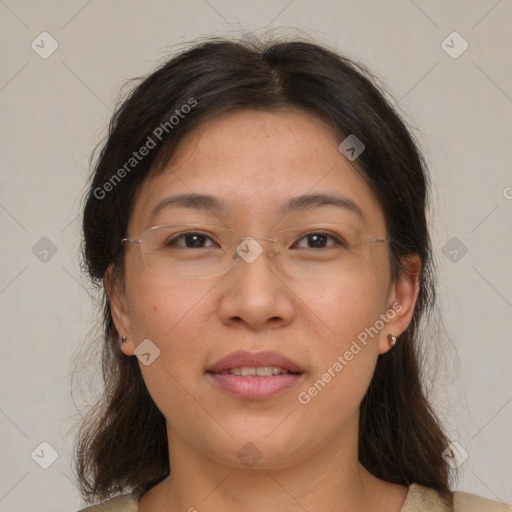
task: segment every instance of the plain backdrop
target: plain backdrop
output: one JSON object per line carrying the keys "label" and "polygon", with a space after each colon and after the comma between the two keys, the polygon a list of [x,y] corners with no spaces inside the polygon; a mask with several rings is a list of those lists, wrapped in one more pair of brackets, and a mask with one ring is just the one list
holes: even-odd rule
{"label": "plain backdrop", "polygon": [[439,296],[446,332],[442,340],[441,376],[430,396],[452,439],[467,453],[456,488],[512,504],[512,376],[512,272],[511,268],[512,226],[511,118],[512,110],[511,30],[512,4],[511,0],[394,1],[328,0],[198,0],[176,1],[78,0],[72,1],[0,0],[0,120],[2,133],[0,207],[0,300],[2,333],[0,367],[0,511],[72,512],[82,506],[72,474],[73,425],[85,405],[79,393],[71,394],[71,380],[86,390],[99,384],[94,368],[72,375],[75,353],[98,334],[91,330],[96,321],[88,284],[81,275],[79,255],[81,199],[89,172],[90,153],[104,135],[121,86],[130,78],[143,75],[191,40],[212,35],[253,37],[271,29],[277,34],[307,35],[367,65],[383,81],[427,156],[432,178],[432,233],[440,277]]}

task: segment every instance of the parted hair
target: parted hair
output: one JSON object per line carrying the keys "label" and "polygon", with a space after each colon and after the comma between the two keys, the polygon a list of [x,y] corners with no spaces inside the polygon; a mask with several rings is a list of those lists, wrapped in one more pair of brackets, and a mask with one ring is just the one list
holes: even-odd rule
{"label": "parted hair", "polygon": [[[357,160],[357,168],[375,194],[383,211],[389,238],[390,272],[393,280],[408,270],[403,263],[408,255],[417,254],[421,260],[418,297],[412,320],[394,348],[378,358],[373,378],[360,406],[359,459],[362,465],[379,479],[402,485],[416,483],[439,490],[450,503],[450,469],[441,454],[450,443],[427,397],[422,383],[420,323],[430,316],[435,302],[435,277],[431,245],[426,217],[429,181],[425,162],[410,130],[387,98],[376,78],[363,66],[324,46],[308,41],[253,41],[213,38],[195,43],[166,61],[136,84],[118,104],[111,119],[107,135],[94,159],[93,170],[87,189],[83,214],[83,269],[102,295],[102,369],[104,392],[79,425],[75,449],[75,468],[82,495],[89,502],[96,502],[124,492],[144,492],[170,474],[165,418],[156,406],[146,388],[136,357],[126,357],[119,348],[119,335],[113,323],[108,297],[101,281],[110,266],[118,280],[123,277],[123,248],[121,244],[139,187],[149,175],[162,169],[185,134],[209,118],[229,110],[244,108],[272,111],[289,108],[298,108],[319,117],[342,138],[354,133],[366,147]],[[134,153],[144,146],[151,146],[146,155],[127,166]],[[180,117],[178,122],[169,122],[173,115]]]}

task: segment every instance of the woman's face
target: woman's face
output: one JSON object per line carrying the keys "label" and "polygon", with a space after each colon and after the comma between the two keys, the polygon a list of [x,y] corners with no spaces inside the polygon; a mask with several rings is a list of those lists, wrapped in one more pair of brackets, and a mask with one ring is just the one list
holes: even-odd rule
{"label": "woman's face", "polygon": [[[138,192],[128,228],[128,237],[136,238],[149,227],[174,224],[229,227],[241,237],[270,238],[280,229],[299,228],[301,233],[315,231],[287,250],[289,261],[308,260],[300,274],[288,275],[279,266],[282,256],[272,256],[272,241],[243,247],[245,251],[264,250],[253,260],[227,257],[233,266],[229,272],[211,277],[186,278],[155,272],[142,256],[140,244],[125,247],[125,286],[110,297],[118,332],[129,339],[121,345],[124,353],[131,356],[139,345],[139,363],[148,390],[167,421],[170,448],[184,446],[220,463],[239,468],[256,462],[260,468],[277,468],[295,464],[335,445],[357,443],[358,409],[371,380],[378,355],[390,350],[386,334],[400,335],[409,323],[416,295],[413,277],[391,283],[387,243],[369,243],[366,235],[381,239],[387,238],[383,213],[371,189],[337,147],[341,143],[321,120],[304,112],[244,110],[222,114],[206,122],[187,135],[163,173],[147,178]],[[348,273],[341,263],[339,274],[324,274],[314,269],[337,268],[331,257],[351,258],[322,234],[361,234],[357,256],[366,255],[363,264],[353,265]],[[202,228],[202,233],[215,235],[209,238],[189,238],[189,248],[183,238],[173,249],[179,258],[194,258],[194,249],[208,261],[203,245],[220,252],[213,228]],[[265,351],[275,352],[293,362],[297,373],[267,376],[237,375],[235,367],[278,366],[280,374],[286,365],[278,356],[260,359],[255,356]],[[198,201],[178,204],[170,201],[155,214],[154,208],[172,195],[192,194],[212,196],[222,206],[214,211]],[[337,204],[300,200],[285,212],[282,207],[294,197],[322,194],[344,198]],[[246,351],[248,359],[237,359],[215,368],[217,362],[236,351]],[[316,251],[310,262],[306,253]]]}

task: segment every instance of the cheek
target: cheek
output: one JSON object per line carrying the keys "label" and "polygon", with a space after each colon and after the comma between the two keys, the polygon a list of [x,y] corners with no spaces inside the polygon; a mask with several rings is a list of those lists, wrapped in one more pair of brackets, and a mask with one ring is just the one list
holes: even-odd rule
{"label": "cheek", "polygon": [[178,379],[184,378],[199,367],[202,361],[201,350],[206,344],[204,326],[207,321],[208,289],[205,284],[191,280],[186,282],[172,283],[160,277],[145,276],[143,281],[134,280],[129,287],[127,282],[128,305],[133,336],[136,344],[149,338],[161,351],[155,366],[141,367],[146,378],[156,372],[160,374],[166,370]]}
{"label": "cheek", "polygon": [[[341,349],[351,342],[361,332],[375,324],[381,314],[385,312],[388,286],[388,276],[378,268],[368,268],[366,272],[346,277],[326,286],[309,287],[296,291],[296,294],[305,306],[304,312],[309,318],[318,340],[319,350]],[[322,340],[329,342],[322,345]]]}
{"label": "cheek", "polygon": [[316,295],[312,293],[303,300],[313,311],[315,337],[314,344],[315,370],[309,382],[323,381],[317,387],[322,388],[324,382],[328,390],[321,392],[322,398],[316,401],[316,406],[330,407],[341,403],[354,407],[362,398],[372,377],[378,355],[378,343],[381,324],[379,316],[385,312],[387,295],[387,282],[388,276],[379,269],[369,268],[365,272],[340,280],[337,286],[332,285]]}
{"label": "cheek", "polygon": [[204,285],[201,289],[200,284],[193,281],[173,282],[167,278],[147,273],[140,273],[138,278],[127,280],[126,289],[131,326],[136,341],[140,341],[145,338],[155,339],[165,345],[168,339],[172,339],[171,334],[182,322],[186,322],[189,315],[194,313],[195,305],[200,306],[201,295],[204,294]]}
{"label": "cheek", "polygon": [[[154,343],[160,352],[157,358],[149,365],[139,363],[144,380],[150,394],[158,407],[167,418],[173,417],[173,411],[190,409],[190,398],[184,390],[191,389],[194,378],[203,372],[201,355],[206,343],[204,325],[206,321],[206,308],[205,286],[198,283],[181,283],[177,286],[169,286],[164,279],[151,277],[139,282],[127,284],[132,332],[136,345],[147,339]],[[195,412],[191,410],[189,414],[200,414],[200,410]]]}

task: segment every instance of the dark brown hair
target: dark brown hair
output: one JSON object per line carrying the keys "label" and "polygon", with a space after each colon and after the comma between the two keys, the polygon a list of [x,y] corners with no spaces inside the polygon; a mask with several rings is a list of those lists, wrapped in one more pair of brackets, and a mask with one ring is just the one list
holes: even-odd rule
{"label": "dark brown hair", "polygon": [[[378,198],[385,217],[390,244],[391,277],[395,279],[406,270],[402,264],[407,255],[418,254],[422,263],[419,294],[412,321],[392,351],[378,358],[374,375],[360,408],[359,461],[374,475],[389,482],[406,485],[416,482],[442,492],[450,499],[449,468],[441,455],[449,443],[422,387],[420,367],[419,334],[420,320],[429,314],[434,304],[434,282],[431,247],[426,218],[428,178],[422,157],[408,130],[366,69],[328,49],[313,43],[301,41],[266,43],[212,39],[195,45],[166,62],[139,83],[117,108],[111,120],[108,134],[97,160],[85,204],[83,219],[83,250],[85,269],[93,281],[99,284],[111,264],[122,275],[123,255],[121,240],[125,235],[136,192],[144,180],[168,161],[180,140],[194,127],[219,113],[238,108],[274,110],[293,107],[319,116],[339,134],[355,134],[366,147],[357,160],[358,168]],[[119,335],[113,323],[107,295],[102,291],[104,323],[103,372],[105,391],[101,401],[89,413],[81,425],[76,448],[76,469],[82,494],[89,501],[101,500],[122,492],[146,491],[170,473],[165,420],[148,393],[136,357],[126,357],[118,347]],[[152,145],[144,158],[130,160],[141,147]]]}

